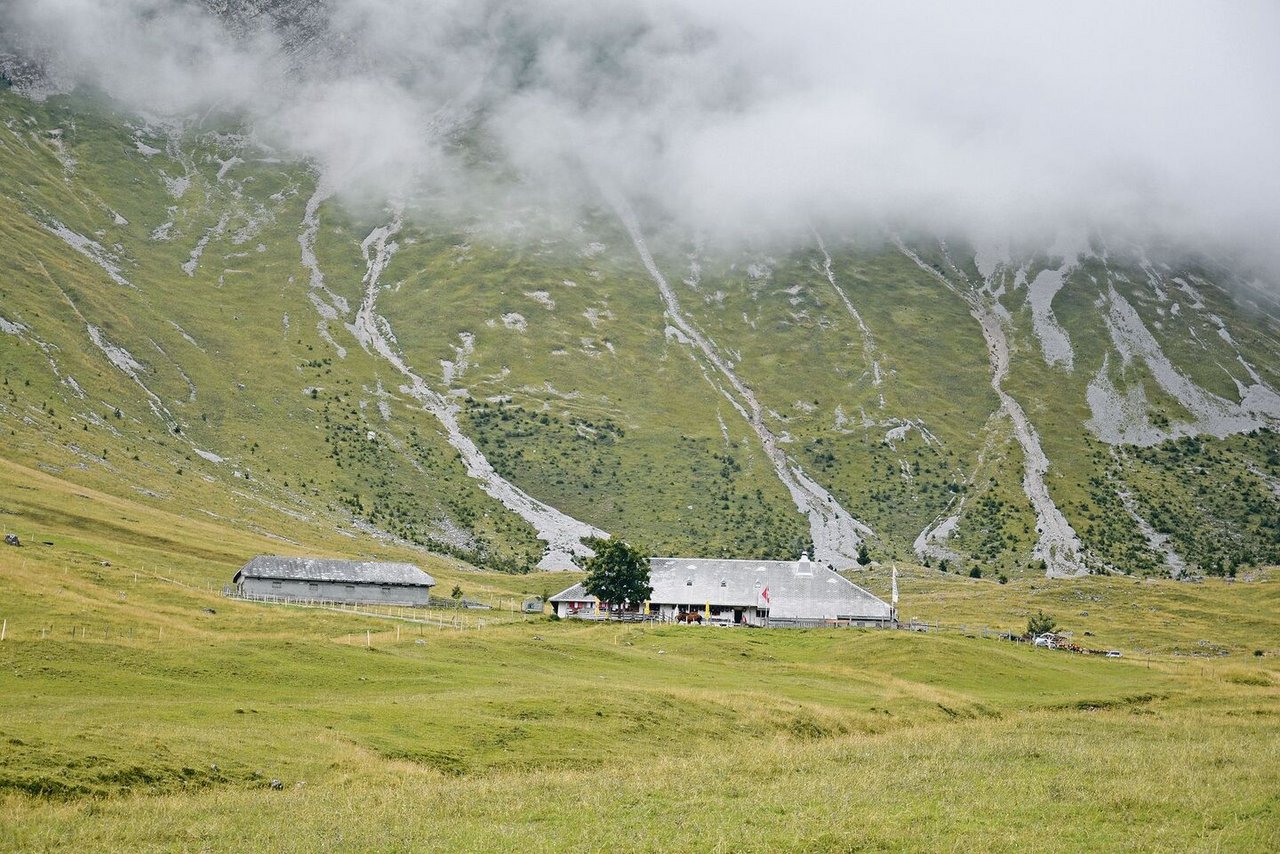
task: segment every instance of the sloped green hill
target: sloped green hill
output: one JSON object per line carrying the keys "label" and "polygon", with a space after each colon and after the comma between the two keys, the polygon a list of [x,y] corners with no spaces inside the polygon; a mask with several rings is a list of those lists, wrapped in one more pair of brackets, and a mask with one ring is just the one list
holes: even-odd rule
{"label": "sloped green hill", "polygon": [[[221,589],[246,555],[281,547],[278,540],[214,519],[155,509],[145,497],[122,498],[0,461],[0,519],[24,535],[23,547],[0,546],[0,850],[411,850],[441,846],[466,850],[598,850],[605,833],[585,816],[607,815],[620,831],[609,847],[646,851],[684,843],[690,825],[735,850],[828,850],[852,843],[922,850],[1001,839],[1020,849],[1051,837],[1062,850],[1152,850],[1215,845],[1241,851],[1274,850],[1280,758],[1274,746],[1280,613],[1275,570],[1197,584],[1124,578],[1014,579],[1005,585],[914,568],[901,576],[903,618],[942,624],[926,633],[874,630],[758,630],[557,621],[508,609],[549,577],[490,572],[384,545],[370,551],[383,558],[420,560],[447,592],[456,583],[493,610],[381,609],[382,613],[271,605],[222,598]],[[1087,646],[1122,650],[1122,659],[1079,655],[1001,640],[1043,608]],[[342,533],[290,518],[284,533],[321,551],[351,549]],[[886,593],[889,573],[875,569],[859,579]]]}
{"label": "sloped green hill", "polygon": [[98,488],[264,532],[285,531],[289,519],[441,551],[497,569],[566,565],[579,536],[597,528],[666,553],[786,557],[815,546],[820,559],[849,567],[862,540],[875,560],[915,558],[968,574],[1224,571],[1280,560],[1280,473],[1274,428],[1280,421],[1280,334],[1273,286],[1204,261],[1154,262],[1141,249],[1087,242],[1020,253],[884,234],[812,233],[789,243],[719,246],[648,223],[608,196],[568,225],[538,210],[463,215],[421,199],[385,209],[332,195],[309,166],[281,156],[225,117],[169,126],[126,115],[83,93],[36,102],[0,91],[0,144],[0,423],[5,457]]}

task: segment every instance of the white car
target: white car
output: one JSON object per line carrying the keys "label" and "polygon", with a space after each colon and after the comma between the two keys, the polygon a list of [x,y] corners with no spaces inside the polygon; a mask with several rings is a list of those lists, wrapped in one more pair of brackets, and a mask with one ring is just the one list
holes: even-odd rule
{"label": "white car", "polygon": [[1110,650],[1105,653],[1105,657],[1110,658],[1118,658],[1122,657],[1122,653],[1117,650]]}

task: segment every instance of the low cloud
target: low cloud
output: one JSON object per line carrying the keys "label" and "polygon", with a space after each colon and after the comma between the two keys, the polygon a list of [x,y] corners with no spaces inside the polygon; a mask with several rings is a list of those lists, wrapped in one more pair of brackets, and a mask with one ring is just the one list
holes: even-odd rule
{"label": "low cloud", "polygon": [[[6,41],[38,56],[63,80],[96,85],[139,110],[176,115],[217,108],[243,113],[261,135],[317,162],[338,188],[385,196],[425,184],[466,195],[491,177],[494,160],[536,196],[574,205],[598,199],[596,183],[607,182],[683,229],[712,234],[766,233],[820,220],[852,229],[895,225],[992,240],[1077,229],[1266,250],[1280,225],[1280,10],[1272,3],[1080,2],[1058,6],[1021,2],[875,4],[752,0],[437,0],[409,4],[392,0],[119,0],[21,0],[0,14]],[[477,149],[490,158],[480,171],[474,166]]]}

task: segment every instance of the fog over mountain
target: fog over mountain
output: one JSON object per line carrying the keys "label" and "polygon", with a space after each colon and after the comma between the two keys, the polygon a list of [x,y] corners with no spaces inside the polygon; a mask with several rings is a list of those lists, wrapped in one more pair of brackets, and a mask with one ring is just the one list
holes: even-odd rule
{"label": "fog over mountain", "polygon": [[1039,236],[1065,228],[1257,250],[1278,259],[1264,239],[1280,231],[1280,9],[1270,3],[908,3],[889,10],[870,3],[698,0],[527,0],[396,2],[389,0],[38,0],[11,0],[0,15],[8,52],[32,56],[45,68],[45,88],[90,84],[151,115],[192,117],[217,109],[245,113],[260,139],[316,161],[336,187],[381,198],[422,188],[477,193],[476,148],[503,162],[534,195],[570,204],[597,200],[598,184],[608,184],[691,229],[713,234],[800,227],[815,219],[852,227],[913,227],[985,240]]}

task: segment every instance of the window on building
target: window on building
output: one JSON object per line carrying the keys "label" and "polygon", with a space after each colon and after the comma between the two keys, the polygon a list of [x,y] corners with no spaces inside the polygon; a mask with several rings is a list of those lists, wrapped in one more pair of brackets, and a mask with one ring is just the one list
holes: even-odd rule
{"label": "window on building", "polygon": [[354,593],[355,589],[355,585],[346,585],[345,588],[346,592],[350,593]]}
{"label": "window on building", "polygon": [[390,594],[391,590],[390,586],[384,585],[380,587],[382,594]]}
{"label": "window on building", "polygon": [[309,583],[308,587],[310,592],[318,592],[319,588],[319,583]]}
{"label": "window on building", "polygon": [[282,589],[282,581],[273,581],[271,585],[273,590]]}

